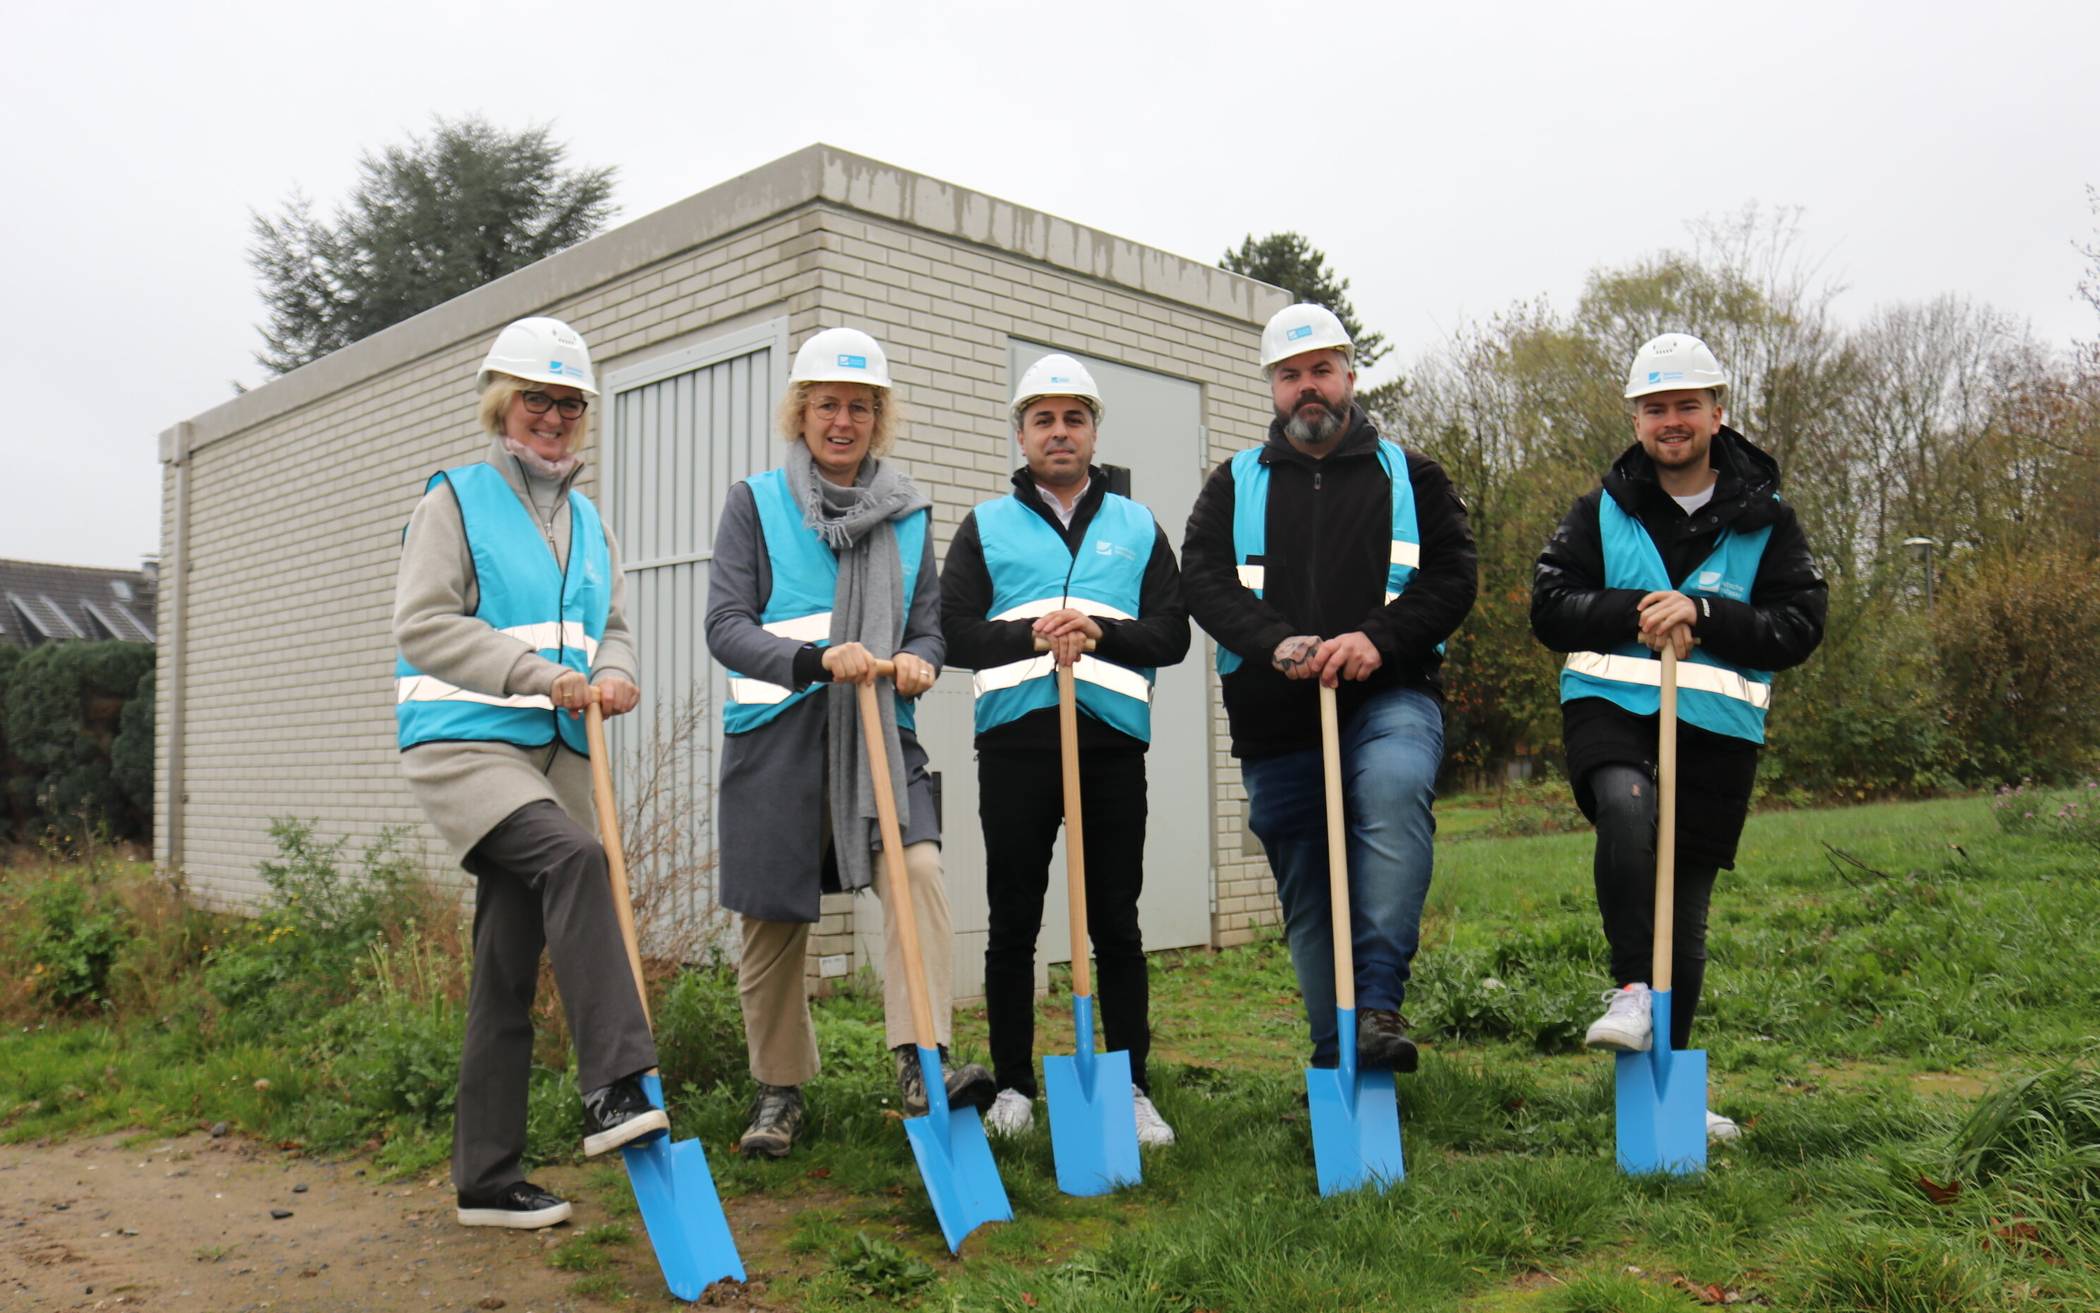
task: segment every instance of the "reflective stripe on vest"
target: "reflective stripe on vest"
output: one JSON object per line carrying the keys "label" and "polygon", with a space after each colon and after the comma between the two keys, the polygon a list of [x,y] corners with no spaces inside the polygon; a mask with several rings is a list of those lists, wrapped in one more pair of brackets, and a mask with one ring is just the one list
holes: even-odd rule
{"label": "reflective stripe on vest", "polygon": [[[835,553],[808,527],[788,485],[784,469],[775,469],[748,477],[771,570],[771,590],[760,613],[760,624],[767,632],[803,644],[829,645],[839,564]],[[725,733],[742,733],[760,727],[824,685],[815,682],[799,691],[729,670],[728,694],[723,711]],[[909,615],[925,545],[927,513],[923,508],[893,525],[902,569],[904,612]],[[914,700],[897,699],[897,719],[901,728],[914,729]]]}
{"label": "reflective stripe on vest", "polygon": [[[1158,532],[1150,510],[1118,494],[1106,494],[1074,551],[1044,518],[1013,495],[980,505],[974,513],[993,594],[988,619],[996,621],[1032,620],[1067,607],[1101,619],[1130,620],[1140,611],[1143,578]],[[1127,666],[1084,654],[1073,666],[1077,709],[1140,741],[1149,742],[1153,669]],[[977,671],[973,677],[975,731],[981,734],[1057,702],[1052,656],[1045,654]]]}
{"label": "reflective stripe on vest", "polygon": [[[1230,462],[1235,488],[1233,539],[1237,578],[1241,585],[1261,596],[1265,583],[1266,515],[1270,470],[1260,459],[1263,448],[1257,447],[1240,452]],[[1376,454],[1391,483],[1391,539],[1384,599],[1389,604],[1403,592],[1420,566],[1420,536],[1411,479],[1408,475],[1404,451],[1392,441],[1380,437]],[[1216,669],[1221,676],[1234,672],[1242,663],[1242,657],[1219,645],[1216,651]]]}
{"label": "reflective stripe on vest", "polygon": [[[610,550],[595,506],[581,492],[569,492],[571,535],[567,570],[560,568],[539,526],[499,470],[484,463],[445,471],[431,477],[425,492],[446,481],[454,491],[474,566],[478,596],[475,617],[566,668],[588,676],[604,631],[612,594]],[[587,755],[587,744],[580,719],[557,714],[547,695],[493,694],[469,690],[420,671],[396,655],[397,741],[402,749],[432,741],[500,741],[528,747],[546,746],[559,734],[565,745]]]}
{"label": "reflective stripe on vest", "polygon": [[[1748,601],[1771,526],[1740,534],[1724,529],[1711,555],[1681,584],[1672,583],[1660,554],[1646,528],[1607,493],[1600,498],[1599,517],[1607,587],[1648,592],[1675,590],[1689,596]],[[1696,647],[1678,664],[1679,718],[1709,731],[1758,743],[1764,742],[1764,723],[1771,697],[1771,673],[1731,665],[1709,655],[1703,647]],[[1567,656],[1560,678],[1560,701],[1600,696],[1638,716],[1656,715],[1660,706],[1660,659],[1637,641],[1607,652],[1581,651]]]}

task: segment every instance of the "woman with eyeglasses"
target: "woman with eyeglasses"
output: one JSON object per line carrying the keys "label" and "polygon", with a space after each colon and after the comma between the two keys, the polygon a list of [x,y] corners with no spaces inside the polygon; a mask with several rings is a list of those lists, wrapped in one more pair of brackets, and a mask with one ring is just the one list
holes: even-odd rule
{"label": "woman with eyeglasses", "polygon": [[523,1178],[533,1034],[530,1016],[543,947],[550,956],[576,1050],[588,1156],[669,1128],[665,1112],[651,1105],[637,1077],[657,1064],[655,1049],[629,968],[592,812],[591,777],[581,716],[595,691],[608,716],[633,710],[639,698],[617,547],[590,499],[575,489],[597,391],[585,342],[560,320],[528,317],[502,330],[478,371],[479,417],[491,440],[482,460],[432,475],[406,529],[396,591],[397,730],[403,768],[418,802],[476,879],[472,979],[456,1106],[453,1166],[460,1224],[535,1229],[568,1219],[571,1205]]}
{"label": "woman with eyeglasses", "polygon": [[[719,781],[718,899],[740,919],[739,989],[756,1096],[738,1150],[748,1157],[785,1157],[806,1117],[801,1087],[819,1068],[805,986],[806,951],[822,894],[876,888],[889,899],[889,881],[877,879],[877,813],[853,686],[874,679],[876,659],[894,661],[896,699],[881,699],[892,780],[904,782],[900,825],[937,1037],[945,1050],[950,1024],[951,930],[940,866],[939,823],[927,758],[913,731],[913,701],[933,685],[944,656],[929,500],[886,454],[899,423],[885,352],[866,332],[834,327],[812,336],[798,351],[776,420],[786,446],[784,464],[732,486],[720,515],[711,568],[706,634],[710,652],[730,673]],[[905,1116],[927,1113],[896,919],[885,915],[884,1011]],[[948,1105],[988,1107],[996,1091],[985,1067],[944,1065]]]}

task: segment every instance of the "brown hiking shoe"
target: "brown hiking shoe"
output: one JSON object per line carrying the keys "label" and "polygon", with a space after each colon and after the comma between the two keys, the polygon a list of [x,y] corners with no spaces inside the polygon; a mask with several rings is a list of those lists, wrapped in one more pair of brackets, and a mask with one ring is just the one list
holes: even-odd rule
{"label": "brown hiking shoe", "polygon": [[804,1123],[806,1112],[800,1087],[760,1084],[751,1110],[749,1123],[737,1146],[738,1153],[746,1157],[784,1158],[789,1152],[794,1139]]}

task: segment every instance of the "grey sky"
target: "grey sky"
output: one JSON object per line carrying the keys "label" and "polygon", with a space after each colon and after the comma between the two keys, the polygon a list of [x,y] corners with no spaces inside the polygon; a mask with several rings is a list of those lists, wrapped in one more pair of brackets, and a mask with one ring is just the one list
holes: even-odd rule
{"label": "grey sky", "polygon": [[[356,157],[445,116],[479,113],[508,128],[550,119],[577,163],[618,165],[621,220],[634,218],[818,140],[1208,262],[1249,232],[1305,231],[1348,278],[1361,318],[1393,339],[1397,366],[1464,322],[1541,293],[1566,308],[1589,270],[1688,242],[1687,221],[1757,203],[1803,207],[1803,249],[1847,289],[1838,312],[1855,320],[1880,304],[1956,292],[2025,318],[2046,343],[2100,335],[2075,289],[2096,225],[2083,186],[2100,180],[2099,6],[2084,3],[1710,6],[1517,4],[1495,6],[1207,4],[539,4],[280,3],[11,5],[0,118],[9,126],[8,202],[0,211],[15,406],[0,556],[123,566],[158,548],[157,432],[257,382],[254,280],[244,260],[250,206],[272,211],[296,183],[328,207],[351,183]],[[358,478],[358,444],[342,450],[342,477]]]}

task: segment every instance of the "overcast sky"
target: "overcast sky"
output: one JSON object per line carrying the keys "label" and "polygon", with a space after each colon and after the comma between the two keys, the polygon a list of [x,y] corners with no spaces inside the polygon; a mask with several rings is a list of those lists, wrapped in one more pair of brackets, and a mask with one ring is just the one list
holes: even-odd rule
{"label": "overcast sky", "polygon": [[[618,165],[619,223],[818,140],[1208,262],[1249,232],[1304,231],[1349,279],[1361,319],[1393,340],[1400,365],[1471,319],[1541,293],[1566,309],[1590,270],[1689,242],[1688,221],[1757,204],[1803,207],[1802,247],[1845,291],[1840,316],[1950,292],[1999,306],[2053,344],[2100,334],[2076,287],[2095,228],[2084,185],[2100,182],[2100,4],[1375,4],[1201,4],[721,4],[193,3],[9,6],[0,117],[9,130],[0,248],[10,332],[8,484],[0,557],[128,566],[158,547],[157,433],[265,377],[253,358],[261,309],[245,259],[250,207],[273,211],[296,184],[328,208],[348,190],[358,155],[427,129],[432,115],[480,114],[510,129],[549,120],[577,163]],[[344,449],[343,477],[358,478],[357,450]]]}

